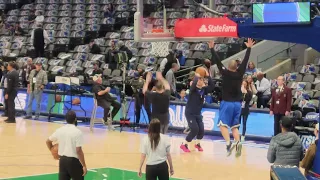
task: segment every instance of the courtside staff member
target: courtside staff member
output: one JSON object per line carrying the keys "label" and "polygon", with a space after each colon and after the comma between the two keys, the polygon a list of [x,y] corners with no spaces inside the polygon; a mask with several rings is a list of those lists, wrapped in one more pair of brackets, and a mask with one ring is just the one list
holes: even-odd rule
{"label": "courtside staff member", "polygon": [[49,138],[46,143],[50,151],[53,147],[52,143],[56,141],[59,145],[58,153],[60,157],[59,166],[59,180],[84,180],[84,176],[86,175],[87,171],[86,165],[83,152],[82,147],[84,143],[83,137],[83,133],[76,127],[76,115],[74,111],[69,111],[66,115],[66,120],[68,124],[56,130]]}
{"label": "courtside staff member", "polygon": [[[146,180],[169,180],[169,168],[170,166],[170,174],[173,175],[174,173],[171,155],[170,152],[170,140],[167,136],[160,134],[160,128],[161,124],[158,119],[153,119],[150,124],[148,132],[148,136],[143,139],[141,146],[141,157],[138,176],[141,177],[142,175],[142,167],[147,156],[146,169]],[[166,161],[168,160],[169,167]]]}
{"label": "courtside staff member", "polygon": [[6,80],[5,78],[7,85],[7,89],[5,93],[5,100],[7,100],[8,114],[8,119],[4,121],[7,123],[15,123],[15,114],[16,116],[15,109],[15,103],[14,101],[17,95],[18,88],[19,82],[19,75],[17,71],[16,70],[16,65],[14,62],[10,62],[7,67],[8,72],[7,73]]}

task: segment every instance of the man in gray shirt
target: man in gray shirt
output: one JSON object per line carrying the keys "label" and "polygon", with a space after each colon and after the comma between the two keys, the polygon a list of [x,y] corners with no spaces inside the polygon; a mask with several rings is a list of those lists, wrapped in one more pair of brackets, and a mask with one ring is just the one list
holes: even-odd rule
{"label": "man in gray shirt", "polygon": [[171,93],[174,97],[176,94],[176,79],[174,73],[178,71],[179,67],[179,65],[175,63],[174,64],[173,62],[172,67],[166,74],[166,77],[165,77],[168,82],[170,86],[171,92]]}
{"label": "man in gray shirt", "polygon": [[28,86],[27,91],[29,95],[28,103],[27,108],[27,115],[24,119],[28,119],[32,118],[32,104],[34,99],[36,99],[37,106],[36,107],[35,118],[36,120],[39,119],[41,102],[43,90],[45,86],[48,82],[47,75],[46,71],[42,70],[42,64],[39,62],[37,62],[36,65],[36,69],[32,70],[30,73],[29,78],[29,82]]}

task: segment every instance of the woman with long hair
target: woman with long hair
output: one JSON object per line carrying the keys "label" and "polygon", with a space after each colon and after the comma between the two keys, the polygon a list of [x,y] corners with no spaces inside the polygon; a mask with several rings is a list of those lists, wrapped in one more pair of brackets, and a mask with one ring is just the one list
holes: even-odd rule
{"label": "woman with long hair", "polygon": [[141,146],[141,157],[139,171],[138,176],[142,178],[142,165],[147,157],[146,166],[146,180],[169,180],[169,170],[167,162],[168,159],[170,170],[171,177],[174,173],[170,151],[170,145],[171,147],[170,141],[168,137],[160,133],[160,121],[157,119],[153,119],[150,123],[148,131],[148,136],[143,139]]}
{"label": "woman with long hair", "polygon": [[251,60],[248,64],[246,71],[246,74],[256,76],[257,72],[257,70],[254,63],[253,63]]}
{"label": "woman with long hair", "polygon": [[238,122],[241,122],[241,117],[242,119],[242,132],[241,141],[243,141],[245,140],[246,128],[247,121],[249,113],[249,104],[252,98],[253,94],[248,85],[248,83],[245,79],[244,81],[243,79],[241,89],[243,97],[242,102],[242,109],[240,117],[240,121]]}

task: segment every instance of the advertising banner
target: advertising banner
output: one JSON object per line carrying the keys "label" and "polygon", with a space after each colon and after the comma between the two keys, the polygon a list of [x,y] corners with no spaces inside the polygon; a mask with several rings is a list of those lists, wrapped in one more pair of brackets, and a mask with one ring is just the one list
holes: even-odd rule
{"label": "advertising banner", "polygon": [[226,17],[223,17],[219,18],[205,18],[183,19],[178,19],[176,22],[174,29],[175,36],[176,38],[197,37],[232,37],[237,38],[238,36],[238,32],[237,25],[238,24]]}
{"label": "advertising banner", "polygon": [[[273,133],[273,117],[266,113],[250,112],[247,122],[247,134],[267,137],[271,137]],[[185,105],[179,105],[171,104],[169,108],[170,122],[170,126],[182,128],[187,127],[187,122],[185,116]],[[217,126],[219,119],[219,109],[215,108],[203,108],[202,113],[204,125],[205,130],[210,131],[219,131],[219,127]],[[54,114],[59,114],[64,115],[70,108],[75,111],[78,117],[84,117],[85,115],[84,111],[78,106],[73,105],[71,108],[71,104],[67,103],[56,103],[51,112]],[[86,112],[86,117],[90,119],[93,106],[93,96],[72,96],[72,98],[80,98],[82,107]],[[54,104],[54,100],[55,94],[43,93],[41,105],[41,113],[48,113],[50,109]],[[26,90],[20,90],[17,97],[15,101],[17,111],[18,110],[22,110],[27,108],[28,96]],[[134,120],[134,102],[129,100],[125,112],[132,123]],[[148,123],[148,119],[147,114],[142,107],[140,123]],[[96,118],[103,118],[103,109],[100,107],[97,108]],[[121,109],[116,116],[114,120],[118,121],[120,117],[124,117],[122,110]],[[67,95],[62,95],[62,100],[71,101],[71,96]],[[4,101],[3,95],[3,91],[0,89],[0,102],[3,103]],[[36,103],[35,100],[32,107],[33,111],[36,109]],[[240,132],[242,131],[242,127],[240,127]]]}

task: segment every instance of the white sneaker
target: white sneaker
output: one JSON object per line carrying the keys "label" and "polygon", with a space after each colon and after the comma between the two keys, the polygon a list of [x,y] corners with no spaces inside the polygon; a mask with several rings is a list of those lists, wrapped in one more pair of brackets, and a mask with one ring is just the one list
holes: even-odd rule
{"label": "white sneaker", "polygon": [[241,142],[244,142],[245,140],[245,136],[241,136]]}
{"label": "white sneaker", "polygon": [[109,118],[107,122],[108,128],[108,130],[115,130],[115,129],[112,125],[112,120],[110,119]]}

